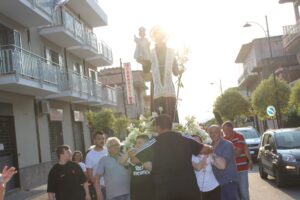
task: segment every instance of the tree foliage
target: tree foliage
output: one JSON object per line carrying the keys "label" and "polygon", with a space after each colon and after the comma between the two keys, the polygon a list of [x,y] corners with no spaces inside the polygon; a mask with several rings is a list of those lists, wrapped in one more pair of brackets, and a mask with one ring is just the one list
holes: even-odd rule
{"label": "tree foliage", "polygon": [[237,116],[245,116],[249,115],[250,111],[250,104],[248,100],[241,95],[239,91],[235,88],[230,88],[224,92],[224,94],[218,97],[214,105],[214,112],[219,113],[223,119],[228,120],[234,121],[235,120]]}
{"label": "tree foliage", "polygon": [[[266,110],[269,105],[273,105],[276,109],[278,111],[276,100],[275,91],[275,87],[274,80],[273,76],[270,76],[269,78],[262,81],[255,90],[252,95],[252,106],[254,110],[258,115],[261,119],[266,119],[269,117],[266,112]],[[287,113],[288,111],[288,106],[290,91],[288,84],[284,81],[278,78],[276,78],[277,92],[280,109],[282,113]]]}
{"label": "tree foliage", "polygon": [[126,117],[122,116],[123,117],[116,118],[115,122],[113,126],[113,129],[115,133],[115,136],[119,138],[123,139],[125,138],[121,138],[123,133],[126,133],[127,131],[127,129],[130,123],[130,119],[129,121]]}
{"label": "tree foliage", "polygon": [[289,105],[291,109],[295,109],[297,112],[299,116],[300,114],[300,81],[296,81],[298,82],[292,87],[289,101]]}
{"label": "tree foliage", "polygon": [[91,111],[87,112],[87,116],[90,126],[91,127],[93,131],[103,131],[107,133],[109,133],[113,128],[116,119],[111,109],[104,109],[99,112],[94,113],[94,112]]}

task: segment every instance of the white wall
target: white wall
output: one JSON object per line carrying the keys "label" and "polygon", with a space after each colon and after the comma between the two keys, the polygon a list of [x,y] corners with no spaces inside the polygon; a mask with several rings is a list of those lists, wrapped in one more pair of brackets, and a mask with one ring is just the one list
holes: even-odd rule
{"label": "white wall", "polygon": [[35,120],[34,107],[34,101],[33,97],[32,97],[4,92],[0,92],[0,102],[13,104],[13,111],[15,126],[16,138],[18,157],[19,167],[21,168],[26,167],[32,165],[38,164],[38,155],[37,136]]}
{"label": "white wall", "polygon": [[41,154],[42,162],[52,161],[51,160],[50,143],[49,131],[48,116],[45,114],[39,114],[38,119],[38,124],[40,139]]}

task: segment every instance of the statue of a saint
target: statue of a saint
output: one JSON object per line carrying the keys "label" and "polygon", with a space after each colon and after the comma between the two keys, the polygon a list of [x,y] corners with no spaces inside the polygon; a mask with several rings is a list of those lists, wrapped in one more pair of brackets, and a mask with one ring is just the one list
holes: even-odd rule
{"label": "statue of a saint", "polygon": [[[139,30],[139,38],[135,37],[134,39],[136,43],[136,47],[134,55],[135,60],[139,63],[144,67],[150,66],[151,64],[150,59],[151,61],[150,54],[150,43],[146,37],[144,36],[146,35],[145,33],[146,29],[144,27],[140,27]],[[147,70],[146,68],[145,70]]]}
{"label": "statue of a saint", "polygon": [[168,114],[172,118],[174,122],[178,122],[178,116],[176,108],[176,94],[174,85],[172,79],[172,75],[176,76],[179,74],[178,65],[176,60],[175,51],[172,49],[167,47],[166,43],[168,38],[167,33],[159,26],[154,26],[151,31],[151,39],[155,42],[155,46],[150,52],[150,58],[149,63],[142,63],[136,60],[143,65],[143,69],[145,73],[151,72],[152,76],[153,86],[153,104],[152,111],[162,114]]}

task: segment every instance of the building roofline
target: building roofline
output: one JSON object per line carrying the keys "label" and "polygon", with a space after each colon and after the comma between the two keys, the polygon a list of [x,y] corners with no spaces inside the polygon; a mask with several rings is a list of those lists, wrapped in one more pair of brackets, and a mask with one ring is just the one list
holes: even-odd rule
{"label": "building roofline", "polygon": [[[242,63],[244,62],[252,47],[254,43],[260,40],[264,40],[268,39],[265,37],[261,37],[263,38],[257,38],[253,39],[250,43],[244,44],[242,46],[239,52],[237,57],[236,58],[235,63]],[[278,35],[276,36],[270,36],[270,38],[271,40],[275,38],[282,37],[282,35]]]}

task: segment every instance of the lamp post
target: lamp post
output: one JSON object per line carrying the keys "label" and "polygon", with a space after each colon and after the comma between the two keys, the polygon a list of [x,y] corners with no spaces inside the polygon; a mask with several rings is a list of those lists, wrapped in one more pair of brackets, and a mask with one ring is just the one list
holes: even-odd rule
{"label": "lamp post", "polygon": [[[220,78],[219,82],[220,92],[222,96],[223,94],[223,92],[221,79]],[[216,83],[214,82],[209,83],[212,85],[213,85]]]}
{"label": "lamp post", "polygon": [[266,31],[265,29],[262,25],[256,22],[250,21],[249,21],[242,27],[249,27],[253,26],[250,24],[254,24],[258,25],[264,32],[266,38],[267,36],[268,45],[270,56],[270,64],[273,68],[273,78],[275,90],[276,110],[277,108],[276,116],[278,127],[279,128],[283,127],[282,126],[281,115],[281,111],[279,99],[277,85],[276,77],[275,72],[276,69],[275,64],[274,66],[272,62],[273,58],[272,49],[270,37],[268,20],[267,16],[265,16],[266,26]]}

